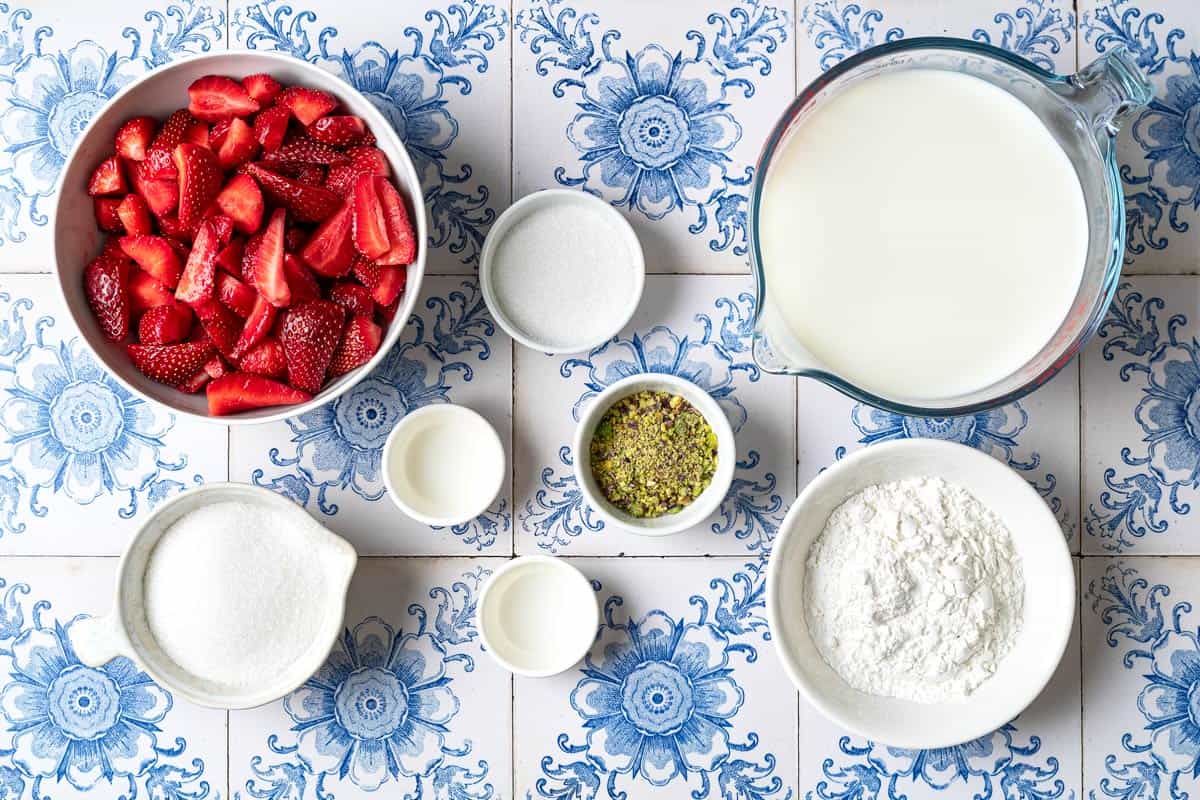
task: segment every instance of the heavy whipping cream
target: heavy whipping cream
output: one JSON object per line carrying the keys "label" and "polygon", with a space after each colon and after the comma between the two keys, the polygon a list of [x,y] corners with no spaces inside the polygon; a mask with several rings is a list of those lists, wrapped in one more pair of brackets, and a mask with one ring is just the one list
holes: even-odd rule
{"label": "heavy whipping cream", "polygon": [[1018,99],[979,78],[939,70],[919,69],[868,77],[828,100],[793,130],[779,149],[764,185],[758,229],[769,300],[799,341],[831,371],[876,394],[899,399],[946,398],[981,389],[1016,372],[1050,340],[1066,316],[1080,284],[1089,240],[1084,196],[1071,161],[1039,119]]}

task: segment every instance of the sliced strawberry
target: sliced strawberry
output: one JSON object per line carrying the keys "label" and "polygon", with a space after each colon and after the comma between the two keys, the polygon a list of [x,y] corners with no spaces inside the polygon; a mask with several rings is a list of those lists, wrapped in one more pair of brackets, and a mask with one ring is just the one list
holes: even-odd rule
{"label": "sliced strawberry", "polygon": [[125,283],[123,265],[118,261],[101,256],[91,261],[84,270],[84,288],[87,301],[94,314],[104,336],[111,341],[117,342],[122,340],[129,334],[131,315],[131,305],[127,287]]}
{"label": "sliced strawberry", "polygon": [[197,305],[193,309],[200,321],[207,339],[211,342],[222,355],[232,360],[234,349],[242,327],[241,320],[216,299]]}
{"label": "sliced strawberry", "polygon": [[325,300],[314,300],[296,306],[288,310],[284,318],[280,337],[288,364],[288,380],[291,385],[304,391],[312,393],[318,392],[324,380],[326,371],[338,343],[344,322],[344,310],[335,303]]}
{"label": "sliced strawberry", "polygon": [[353,236],[356,249],[367,258],[375,259],[389,251],[389,243],[386,220],[381,202],[376,187],[375,175],[363,174],[356,179],[353,197]]}
{"label": "sliced strawberry", "polygon": [[226,415],[257,408],[302,403],[311,399],[311,395],[287,385],[259,375],[235,372],[209,382],[207,386],[208,412],[214,416]]}
{"label": "sliced strawberry", "polygon": [[[171,241],[185,244],[186,250],[186,244],[190,242],[194,232],[186,228],[180,223],[177,215],[169,214],[157,218],[157,222],[162,234],[170,238]],[[182,253],[182,257],[186,260],[186,253]]]}
{"label": "sliced strawberry", "polygon": [[213,356],[213,347],[206,343],[188,342],[179,344],[149,345],[133,344],[127,345],[126,350],[137,369],[153,380],[173,386],[177,386],[186,382]]}
{"label": "sliced strawberry", "polygon": [[290,253],[297,253],[302,248],[308,237],[308,231],[296,225],[289,225],[285,233],[285,252]]}
{"label": "sliced strawberry", "polygon": [[123,201],[113,197],[94,197],[93,202],[95,219],[101,230],[111,233],[124,233],[126,230],[119,214],[119,207]]}
{"label": "sliced strawberry", "polygon": [[265,337],[275,323],[277,309],[261,295],[257,295],[252,311],[247,317],[244,325],[232,352],[232,358],[236,361],[251,350]]}
{"label": "sliced strawberry", "polygon": [[291,294],[283,269],[284,253],[284,233],[286,221],[286,212],[282,209],[276,209],[263,232],[260,243],[255,253],[254,274],[254,286],[265,299],[277,307],[284,307],[291,303]]}
{"label": "sliced strawberry", "polygon": [[128,192],[128,187],[119,158],[115,156],[111,156],[100,163],[92,173],[87,189],[89,195],[122,195]]}
{"label": "sliced strawberry", "polygon": [[255,290],[232,275],[222,272],[217,272],[215,280],[216,297],[229,309],[242,318],[249,316],[259,296]]}
{"label": "sliced strawberry", "polygon": [[220,166],[215,155],[209,149],[184,141],[173,150],[173,158],[179,174],[179,222],[186,228],[191,228],[199,221],[220,192],[223,178]]}
{"label": "sliced strawberry", "polygon": [[365,287],[351,281],[340,281],[333,285],[329,291],[328,299],[344,307],[350,316],[371,315],[376,307],[370,291]]}
{"label": "sliced strawberry", "polygon": [[148,206],[141,196],[134,194],[129,194],[117,206],[116,211],[126,232],[130,234],[153,234],[153,224]]}
{"label": "sliced strawberry", "polygon": [[208,372],[204,369],[200,369],[188,380],[176,386],[179,391],[189,394],[196,394],[208,384],[212,379]]}
{"label": "sliced strawberry", "polygon": [[259,145],[251,126],[239,118],[234,118],[229,124],[228,130],[217,150],[218,162],[223,169],[230,170],[252,159],[257,152]]}
{"label": "sliced strawberry", "polygon": [[262,242],[263,234],[257,233],[250,237],[246,242],[240,267],[240,274],[243,281],[252,286],[256,285],[256,269],[258,252]]}
{"label": "sliced strawberry", "polygon": [[141,344],[168,344],[184,340],[188,335],[192,327],[193,315],[189,307],[181,303],[167,303],[147,310],[141,317],[138,324],[138,339]]}
{"label": "sliced strawberry", "polygon": [[262,162],[272,166],[327,165],[347,164],[351,162],[350,157],[328,145],[306,137],[302,137],[264,155]]}
{"label": "sliced strawberry", "polygon": [[381,325],[386,326],[390,325],[398,311],[401,300],[399,295],[393,302],[385,306],[376,304],[375,311],[375,318]]}
{"label": "sliced strawberry", "polygon": [[234,277],[239,277],[241,273],[241,265],[246,241],[240,237],[234,237],[218,254],[215,263],[217,268]]}
{"label": "sliced strawberry", "polygon": [[151,149],[160,149],[170,154],[178,144],[184,141],[187,133],[192,127],[196,120],[186,109],[178,109],[170,115],[151,143]]}
{"label": "sliced strawberry", "polygon": [[285,276],[290,290],[291,303],[296,304],[321,297],[321,289],[315,277],[299,258],[289,253],[285,253],[283,263]]}
{"label": "sliced strawberry", "polygon": [[281,84],[270,75],[261,73],[245,76],[241,82],[248,95],[262,106],[266,106],[272,104],[283,88]]}
{"label": "sliced strawberry", "polygon": [[326,187],[340,196],[347,196],[352,193],[358,176],[364,173],[386,177],[390,175],[390,168],[385,155],[375,147],[366,146],[350,147],[346,152],[351,158],[351,164],[335,166],[330,169],[326,182]]}
{"label": "sliced strawberry", "polygon": [[177,181],[179,174],[173,156],[174,148],[168,150],[153,146],[147,153],[145,159],[136,166],[138,170],[145,179]]}
{"label": "sliced strawberry", "polygon": [[182,269],[181,259],[167,238],[154,235],[127,235],[120,239],[122,250],[143,269],[168,288],[174,288],[178,282]]}
{"label": "sliced strawberry", "polygon": [[133,181],[134,192],[141,196],[151,211],[158,216],[169,214],[174,211],[178,203],[178,186],[174,179],[154,179],[146,177],[141,167],[148,162],[143,160],[134,170]]}
{"label": "sliced strawberry", "polygon": [[158,126],[157,120],[148,116],[138,116],[128,119],[119,129],[115,138],[115,150],[117,155],[132,161],[142,161],[145,157]]}
{"label": "sliced strawberry", "polygon": [[290,118],[290,112],[287,108],[279,106],[272,106],[259,113],[254,119],[253,130],[256,139],[265,151],[270,152],[280,147],[284,140]]}
{"label": "sliced strawberry", "polygon": [[244,117],[259,111],[260,104],[250,96],[241,84],[226,76],[210,75],[197,79],[188,88],[189,102],[188,111],[197,118],[209,122],[232,117]]}
{"label": "sliced strawberry", "polygon": [[405,203],[398,191],[387,178],[375,177],[375,187],[383,209],[390,246],[388,251],[376,258],[378,264],[392,266],[412,264],[416,254],[416,238]]}
{"label": "sliced strawberry", "polygon": [[261,375],[273,378],[285,378],[287,374],[287,364],[283,348],[278,339],[269,336],[264,338],[244,355],[237,365],[242,371]]}
{"label": "sliced strawberry", "polygon": [[351,115],[336,115],[323,117],[317,120],[308,127],[308,133],[316,141],[339,147],[344,147],[359,143],[366,132],[366,125],[361,118]]}
{"label": "sliced strawberry", "polygon": [[215,261],[219,245],[219,237],[212,224],[208,219],[200,223],[193,245],[175,293],[176,299],[193,306],[210,301],[214,294],[215,273]]}
{"label": "sliced strawberry", "polygon": [[148,309],[176,302],[170,289],[161,283],[147,272],[137,269],[132,272],[129,282],[129,292],[131,311],[136,314]]}
{"label": "sliced strawberry", "polygon": [[382,329],[373,322],[370,316],[354,316],[348,323],[328,368],[328,376],[334,379],[368,362],[378,350],[382,337]]}
{"label": "sliced strawberry", "polygon": [[322,91],[305,87],[289,87],[281,92],[277,101],[279,105],[289,108],[294,116],[306,127],[335,109],[338,103],[334,97]]}
{"label": "sliced strawberry", "polygon": [[262,193],[256,181],[247,174],[235,174],[216,197],[216,203],[223,213],[232,219],[236,230],[248,234],[255,232],[261,227],[265,205]]}
{"label": "sliced strawberry", "polygon": [[322,187],[302,184],[252,162],[241,168],[256,180],[266,195],[292,213],[296,220],[303,222],[321,222],[336,212],[342,201],[336,194]]}
{"label": "sliced strawberry", "polygon": [[387,306],[394,302],[403,292],[406,286],[407,278],[407,268],[403,266],[384,266],[379,268],[379,280],[372,292],[372,296],[379,305]]}
{"label": "sliced strawberry", "polygon": [[210,141],[209,132],[209,127],[204,121],[196,120],[185,131],[183,137],[183,142],[190,143],[211,150],[215,150]]}
{"label": "sliced strawberry", "polygon": [[310,267],[320,274],[329,277],[337,277],[347,274],[353,264],[355,253],[352,236],[352,218],[353,212],[351,204],[347,203],[318,227],[301,250],[301,256]]}
{"label": "sliced strawberry", "polygon": [[225,140],[227,136],[232,122],[234,118],[229,119],[225,119],[214,122],[210,128],[209,135],[210,148],[218,151]]}
{"label": "sliced strawberry", "polygon": [[229,373],[231,371],[224,360],[220,355],[214,355],[210,360],[206,362],[203,368],[210,377],[215,379]]}
{"label": "sliced strawberry", "polygon": [[220,247],[224,247],[231,241],[234,230],[233,222],[231,218],[222,213],[209,213],[205,218],[213,227],[214,231],[217,235]]}

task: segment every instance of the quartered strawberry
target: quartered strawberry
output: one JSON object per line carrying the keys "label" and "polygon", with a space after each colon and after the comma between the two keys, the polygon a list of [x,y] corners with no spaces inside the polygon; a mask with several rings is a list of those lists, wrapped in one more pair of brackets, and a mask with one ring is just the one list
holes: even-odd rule
{"label": "quartered strawberry", "polygon": [[207,343],[188,342],[184,343],[155,345],[133,344],[127,345],[126,349],[136,368],[148,377],[156,381],[173,386],[177,386],[188,381],[213,355],[213,347]]}
{"label": "quartered strawberry", "polygon": [[208,384],[212,379],[206,370],[202,369],[196,372],[191,378],[175,387],[180,391],[189,394],[196,394]]}
{"label": "quartered strawberry", "polygon": [[244,325],[231,354],[235,362],[252,349],[264,338],[274,325],[277,312],[275,307],[261,295],[257,295],[252,311],[247,317]]}
{"label": "quartered strawberry", "polygon": [[173,152],[173,158],[179,174],[179,209],[178,214],[181,224],[186,228],[192,228],[201,218],[220,192],[223,178],[220,166],[215,155],[208,149],[185,141],[177,146]]}
{"label": "quartered strawberry", "polygon": [[153,147],[147,151],[146,158],[137,164],[137,169],[144,178],[151,179],[170,180],[174,181],[178,179],[178,173],[173,156],[174,148],[169,150],[158,147]]}
{"label": "quartered strawberry", "polygon": [[127,235],[120,239],[121,249],[144,270],[166,287],[174,288],[178,282],[183,267],[178,254],[167,238],[154,235]]}
{"label": "quartered strawberry", "polygon": [[210,148],[218,152],[228,133],[232,122],[234,118],[223,119],[213,123],[210,128],[209,135]]}
{"label": "quartered strawberry", "polygon": [[147,310],[141,317],[138,323],[138,339],[141,344],[167,344],[182,341],[187,337],[192,327],[193,315],[189,307],[181,303],[167,303]]}
{"label": "quartered strawberry", "polygon": [[372,297],[379,306],[387,306],[393,303],[405,289],[407,272],[406,267],[381,266],[372,260],[359,256],[354,263],[353,270],[354,277],[371,292]]}
{"label": "quartered strawberry", "polygon": [[393,302],[385,306],[376,304],[375,311],[375,318],[382,326],[388,326],[392,323],[399,308],[401,298],[398,296]]}
{"label": "quartered strawberry", "polygon": [[[151,177],[146,165],[151,162],[149,158],[137,163],[133,170],[133,188],[136,193],[141,196],[151,211],[158,216],[169,214],[176,209],[178,202],[178,185],[174,179],[159,179]],[[151,153],[157,152],[151,149]]]}
{"label": "quartered strawberry", "polygon": [[84,270],[84,284],[85,296],[104,336],[111,341],[117,342],[122,340],[129,334],[131,315],[131,305],[126,285],[124,281],[124,268],[120,262],[101,256],[92,260]]}
{"label": "quartered strawberry", "polygon": [[242,318],[248,317],[254,307],[256,300],[259,296],[255,290],[232,275],[224,272],[217,272],[215,282],[215,292],[218,299],[228,308]]}
{"label": "quartered strawberry", "polygon": [[355,316],[347,323],[340,342],[328,367],[328,377],[334,378],[344,374],[368,362],[378,350],[382,337],[381,328],[373,322],[370,316]]}
{"label": "quartered strawberry", "polygon": [[280,336],[288,366],[288,382],[296,388],[312,393],[319,391],[340,337],[344,322],[344,310],[335,303],[325,300],[314,300],[293,307],[287,311],[284,317]]}
{"label": "quartered strawberry", "polygon": [[240,237],[234,237],[218,254],[215,264],[218,270],[221,270],[232,276],[237,277],[241,276],[241,265],[246,241]]}
{"label": "quartered strawberry", "polygon": [[129,295],[132,314],[136,314],[148,309],[176,302],[171,290],[148,273],[136,268],[129,277]]}
{"label": "quartered strawberry", "polygon": [[128,185],[119,158],[115,156],[111,156],[100,163],[92,173],[87,189],[88,194],[93,196],[104,195],[122,195],[128,192]]}
{"label": "quartered strawberry", "polygon": [[337,105],[336,98],[322,91],[305,87],[289,87],[281,92],[277,100],[278,104],[289,109],[300,123],[307,126],[334,110]]}
{"label": "quartered strawberry", "polygon": [[283,88],[281,84],[270,75],[261,73],[245,76],[241,82],[248,95],[262,106],[266,106],[273,103]]}
{"label": "quartered strawberry", "polygon": [[375,259],[389,251],[389,242],[386,222],[382,205],[377,191],[375,177],[369,174],[362,174],[356,179],[353,196],[353,236],[356,249],[367,258]]}
{"label": "quartered strawberry", "polygon": [[230,123],[227,131],[217,150],[218,161],[223,169],[230,170],[251,160],[258,151],[259,144],[254,135],[252,127],[242,119],[234,118]]}
{"label": "quartered strawberry", "polygon": [[307,137],[301,137],[280,147],[274,151],[264,154],[262,162],[272,166],[295,166],[312,164],[325,166],[350,163],[350,157],[328,145]]}
{"label": "quartered strawberry", "polygon": [[284,235],[286,220],[286,212],[282,209],[276,209],[263,232],[260,243],[255,254],[254,273],[254,285],[267,301],[280,308],[289,305],[291,301],[291,293],[283,269],[284,251]]}
{"label": "quartered strawberry", "polygon": [[308,127],[308,133],[316,141],[339,147],[344,147],[357,144],[362,140],[366,131],[366,124],[361,118],[351,115],[333,115],[323,117],[317,120]]}
{"label": "quartered strawberry", "polygon": [[292,253],[296,253],[302,248],[308,237],[309,233],[305,229],[295,225],[289,225],[285,232],[285,252]]}
{"label": "quartered strawberry", "polygon": [[138,116],[129,119],[120,127],[115,137],[115,150],[117,155],[125,159],[133,161],[142,161],[145,157],[158,126],[157,120],[149,116]]}
{"label": "quartered strawberry", "polygon": [[290,253],[285,253],[283,262],[284,272],[289,288],[291,297],[290,303],[297,304],[321,297],[321,289],[313,274],[298,257]]}
{"label": "quartered strawberry", "polygon": [[350,147],[346,152],[351,158],[351,164],[332,167],[329,172],[325,187],[342,196],[347,196],[351,194],[358,176],[364,173],[386,177],[390,175],[390,168],[385,155],[378,148],[367,146]]}
{"label": "quartered strawberry", "polygon": [[348,273],[354,261],[355,253],[352,236],[352,206],[347,202],[333,215],[318,226],[301,251],[301,257],[315,272],[328,277],[339,277]]}
{"label": "quartered strawberry", "polygon": [[245,117],[258,111],[261,105],[250,96],[241,84],[226,76],[210,75],[197,79],[188,87],[189,101],[188,111],[197,118],[209,122],[232,117]]}
{"label": "quartered strawberry", "polygon": [[222,355],[232,360],[234,349],[242,327],[241,320],[216,299],[196,305],[193,309],[200,321],[207,339],[211,342]]}
{"label": "quartered strawberry", "polygon": [[411,264],[416,254],[416,237],[403,199],[396,188],[384,177],[375,177],[375,187],[383,209],[389,243],[389,250],[375,259],[381,265],[394,266]]}
{"label": "quartered strawberry", "polygon": [[153,224],[148,206],[141,196],[136,194],[128,194],[117,206],[116,211],[126,232],[130,234],[153,234]]}
{"label": "quartered strawberry", "polygon": [[296,220],[303,222],[321,222],[336,212],[342,201],[336,194],[322,187],[303,184],[251,162],[241,168],[258,182],[264,193],[274,201],[292,213]]}
{"label": "quartered strawberry", "polygon": [[114,197],[93,197],[94,215],[97,223],[101,230],[111,233],[125,233],[124,221],[120,218],[118,211],[122,201]]}
{"label": "quartered strawberry", "polygon": [[256,139],[265,151],[270,152],[280,147],[283,143],[287,130],[290,117],[290,112],[287,108],[279,106],[273,106],[262,111],[255,117],[253,124],[253,131]]}
{"label": "quartered strawberry", "polygon": [[350,316],[369,316],[374,312],[375,304],[370,292],[366,287],[351,281],[339,281],[330,288],[328,299],[344,307]]}
{"label": "quartered strawberry", "polygon": [[240,269],[240,274],[243,281],[252,286],[256,286],[256,271],[258,251],[261,245],[263,233],[256,233],[247,239],[244,249]]}
{"label": "quartered strawberry", "polygon": [[209,413],[214,416],[226,415],[257,408],[302,403],[311,399],[311,395],[287,385],[259,375],[235,372],[209,382],[206,389]]}
{"label": "quartered strawberry", "polygon": [[278,339],[269,336],[264,338],[244,355],[237,365],[242,371],[261,375],[272,378],[285,378],[287,373],[287,363],[282,346]]}
{"label": "quartered strawberry", "polygon": [[215,213],[212,210],[205,218],[212,226],[217,235],[220,247],[223,247],[231,241],[234,230],[233,219],[222,213]]}
{"label": "quartered strawberry", "polygon": [[219,247],[219,237],[210,220],[204,220],[200,224],[182,275],[177,286],[175,295],[177,300],[193,306],[210,301],[214,295],[215,272],[215,261]]}
{"label": "quartered strawberry", "polygon": [[236,174],[230,178],[228,182],[216,197],[216,203],[223,213],[233,220],[235,229],[246,234],[256,232],[261,226],[265,205],[262,192],[254,179],[247,174]]}
{"label": "quartered strawberry", "polygon": [[[191,241],[194,231],[186,228],[181,224],[177,215],[169,214],[157,218],[158,226],[162,234],[167,237],[172,241],[185,245]],[[186,259],[186,253],[182,253],[181,257]]]}
{"label": "quartered strawberry", "polygon": [[152,141],[150,150],[156,149],[163,150],[169,155],[177,145],[184,141],[187,133],[197,120],[185,109],[179,109],[172,113]]}
{"label": "quartered strawberry", "polygon": [[185,131],[183,137],[183,142],[191,143],[211,150],[215,150],[210,141],[209,134],[209,127],[204,121],[196,120]]}

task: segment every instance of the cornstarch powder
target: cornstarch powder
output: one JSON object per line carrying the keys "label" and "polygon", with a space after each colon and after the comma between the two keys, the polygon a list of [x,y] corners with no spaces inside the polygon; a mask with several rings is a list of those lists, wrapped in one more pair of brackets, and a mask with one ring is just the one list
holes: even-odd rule
{"label": "cornstarch powder", "polygon": [[325,573],[315,556],[314,531],[298,525],[278,511],[243,502],[220,502],[194,510],[170,526],[152,550],[144,577],[145,614],[151,632],[166,655],[182,668],[200,679],[230,687],[252,686],[272,680],[299,659],[312,644],[326,610],[320,605],[327,594]]}
{"label": "cornstarch powder", "polygon": [[1021,625],[1024,584],[1020,560],[1001,519],[964,489],[937,478],[915,478],[871,486],[850,497],[832,513],[808,555],[805,591],[807,625],[821,656],[849,685],[864,692],[919,702],[937,702],[967,696],[994,672],[1000,659],[1011,649]]}

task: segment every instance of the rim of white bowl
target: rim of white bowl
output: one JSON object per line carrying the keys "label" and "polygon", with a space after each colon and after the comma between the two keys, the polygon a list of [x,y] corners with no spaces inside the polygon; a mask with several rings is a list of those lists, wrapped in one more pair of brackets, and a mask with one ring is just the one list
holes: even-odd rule
{"label": "rim of white bowl", "polygon": [[[496,428],[480,413],[468,407],[453,403],[433,403],[409,412],[398,421],[389,434],[383,447],[381,468],[386,492],[394,504],[405,514],[420,523],[436,527],[447,527],[466,523],[476,518],[487,510],[503,488],[507,461],[502,441]],[[479,447],[495,448],[500,454],[500,465],[495,477],[494,490],[488,493],[486,502],[471,514],[439,517],[419,512],[403,499],[393,482],[388,468],[393,450],[403,438],[407,436],[415,423],[429,416],[440,415],[465,415],[482,423],[487,432],[486,439]]]}
{"label": "rim of white bowl", "polygon": [[[600,346],[616,335],[629,323],[640,304],[645,282],[645,260],[640,241],[628,219],[603,199],[584,191],[567,189],[544,189],[524,196],[505,209],[491,225],[479,258],[479,275],[481,291],[488,309],[499,326],[513,339],[526,347],[551,355],[557,355],[584,352]],[[628,308],[611,332],[592,341],[564,347],[547,345],[532,338],[509,318],[494,292],[492,276],[495,249],[514,224],[535,210],[535,206],[553,203],[555,198],[590,205],[616,224],[626,239],[633,261],[635,286],[628,302]]]}
{"label": "rim of white bowl", "polygon": [[477,605],[476,620],[481,642],[488,655],[502,668],[516,675],[533,678],[549,677],[567,671],[587,655],[595,641],[595,634],[589,639],[587,645],[568,662],[534,670],[517,667],[498,653],[487,630],[485,609],[493,588],[503,575],[534,563],[548,564],[571,574],[571,580],[581,582],[585,593],[591,600],[590,608],[593,612],[587,623],[594,632],[598,630],[600,621],[600,608],[590,581],[580,570],[563,558],[537,554],[512,558],[495,569],[481,588]]}
{"label": "rim of white bowl", "polygon": [[[1072,587],[1070,598],[1077,598],[1075,570],[1069,548],[1057,520],[1036,490],[1004,463],[966,445],[942,440],[913,438],[875,444],[855,452],[825,469],[809,482],[793,503],[779,528],[768,564],[765,602],[768,627],[773,633],[774,649],[788,677],[805,700],[838,726],[872,741],[884,741],[878,734],[842,713],[839,706],[826,700],[804,675],[792,654],[785,646],[779,601],[780,595],[780,560],[787,541],[795,528],[794,520],[804,513],[809,499],[817,496],[844,473],[858,468],[860,464],[885,457],[896,450],[909,449],[941,450],[947,459],[972,459],[993,468],[998,480],[1010,482],[1015,491],[1025,494],[1032,502],[1030,507],[1042,509],[1046,528],[1054,534],[1047,540],[1058,543],[1050,545],[1066,567],[1062,573],[1069,577]],[[1001,727],[1022,713],[1045,689],[1060,665],[1074,628],[1075,606],[1071,600],[1069,613],[1061,630],[1053,640],[1045,642],[1046,652],[1057,655],[1012,701],[980,722],[978,728],[963,732],[959,737],[948,738],[939,730],[932,733],[913,731],[907,741],[885,741],[890,746],[911,749],[931,749],[956,746],[975,739]]]}
{"label": "rim of white bowl", "polygon": [[358,90],[336,74],[284,53],[244,49],[232,49],[184,56],[149,71],[115,93],[89,121],[94,121],[111,112],[118,102],[135,92],[150,79],[166,72],[185,68],[204,61],[245,57],[286,66],[336,81],[341,86],[335,93],[340,101],[350,95],[361,101],[362,110],[356,113],[362,117],[377,140],[376,147],[384,153],[397,177],[403,175],[419,243],[417,258],[409,265],[405,295],[376,354],[365,364],[342,376],[304,403],[253,410],[225,416],[214,416],[189,410],[150,396],[110,368],[77,321],[64,289],[64,277],[60,267],[56,232],[65,179],[93,128],[89,126],[74,142],[56,182],[54,191],[55,203],[50,217],[51,253],[59,299],[80,340],[104,371],[126,389],[147,402],[167,409],[172,413],[200,421],[229,426],[266,424],[292,418],[324,405],[352,389],[380,363],[398,340],[416,306],[423,283],[428,248],[427,215],[419,176],[402,140],[380,111]]}
{"label": "rim of white bowl", "polygon": [[[731,486],[736,464],[736,441],[732,427],[724,412],[710,394],[696,383],[676,375],[661,373],[639,373],[622,379],[612,384],[589,401],[577,425],[573,441],[574,471],[583,499],[608,523],[635,534],[654,537],[679,533],[703,521],[718,508]],[[642,389],[661,390],[680,395],[702,414],[718,438],[718,461],[716,471],[708,487],[690,504],[677,513],[646,519],[636,518],[617,509],[601,495],[591,472],[588,454],[594,429],[603,415],[617,400]]]}

